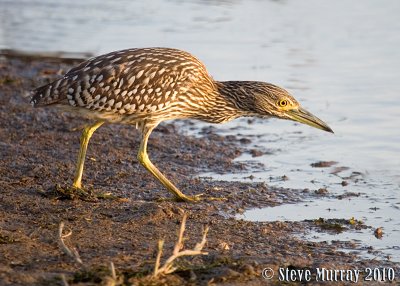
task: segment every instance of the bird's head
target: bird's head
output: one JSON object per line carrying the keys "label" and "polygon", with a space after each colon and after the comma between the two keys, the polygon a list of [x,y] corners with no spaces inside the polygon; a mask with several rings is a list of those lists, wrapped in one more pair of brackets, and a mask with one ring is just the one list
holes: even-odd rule
{"label": "bird's head", "polygon": [[298,122],[329,132],[333,133],[332,129],[324,122],[300,106],[300,105],[294,97],[290,95],[288,91],[272,84],[261,82],[244,82],[240,87],[243,93],[241,94],[246,94],[247,99],[251,98],[251,102],[241,100],[243,104],[242,108],[248,111],[250,115],[260,117],[275,117],[283,119],[286,119]]}

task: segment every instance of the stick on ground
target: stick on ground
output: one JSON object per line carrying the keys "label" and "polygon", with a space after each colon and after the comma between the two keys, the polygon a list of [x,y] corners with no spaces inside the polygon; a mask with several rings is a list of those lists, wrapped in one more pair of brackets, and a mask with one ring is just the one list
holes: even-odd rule
{"label": "stick on ground", "polygon": [[64,239],[72,235],[72,231],[66,234],[63,234],[64,223],[62,222],[60,222],[58,233],[58,238],[59,244],[64,253],[71,257],[74,261],[80,265],[83,265],[83,263],[79,255],[78,251],[74,248],[70,248],[65,244]]}
{"label": "stick on ground", "polygon": [[187,214],[185,213],[182,220],[179,232],[178,239],[175,245],[172,255],[165,261],[164,265],[160,266],[160,262],[162,254],[164,242],[163,240],[159,240],[158,245],[158,251],[156,259],[155,266],[153,274],[153,277],[156,277],[160,275],[164,275],[169,274],[178,269],[174,265],[174,261],[178,258],[183,256],[206,255],[209,253],[202,251],[205,245],[206,241],[206,237],[209,229],[208,226],[204,228],[203,233],[202,240],[196,244],[194,248],[190,250],[183,250],[183,243],[184,233],[186,225]]}

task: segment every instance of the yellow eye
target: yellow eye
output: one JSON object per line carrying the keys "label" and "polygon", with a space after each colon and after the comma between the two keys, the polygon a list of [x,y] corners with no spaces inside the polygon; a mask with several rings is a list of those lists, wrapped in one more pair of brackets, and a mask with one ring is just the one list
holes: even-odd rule
{"label": "yellow eye", "polygon": [[285,107],[289,104],[288,100],[284,99],[278,101],[278,105],[281,107]]}

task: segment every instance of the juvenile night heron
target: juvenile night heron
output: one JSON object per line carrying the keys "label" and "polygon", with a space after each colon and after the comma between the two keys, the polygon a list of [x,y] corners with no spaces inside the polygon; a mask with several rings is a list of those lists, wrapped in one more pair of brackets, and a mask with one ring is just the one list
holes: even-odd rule
{"label": "juvenile night heron", "polygon": [[73,186],[74,189],[82,189],[81,182],[86,151],[90,139],[95,130],[105,123],[124,123],[139,126],[142,133],[142,138],[137,157],[141,164],[171,192],[180,200],[193,201],[199,198],[186,196],[153,165],[147,154],[147,143],[152,130],[162,121],[180,118],[191,118],[213,123],[223,123],[239,117],[250,116],[266,118],[275,117],[297,121],[329,132],[333,132],[328,125],[302,108],[296,100],[284,89],[269,83],[252,81],[228,81],[222,82],[213,80],[202,63],[189,53],[180,50],[167,48],[143,48],[117,51],[89,59],[66,73],[63,77],[32,92],[31,102],[34,107],[54,105],[70,111],[74,111],[96,120],[95,123],[84,128],[81,138],[80,149]]}

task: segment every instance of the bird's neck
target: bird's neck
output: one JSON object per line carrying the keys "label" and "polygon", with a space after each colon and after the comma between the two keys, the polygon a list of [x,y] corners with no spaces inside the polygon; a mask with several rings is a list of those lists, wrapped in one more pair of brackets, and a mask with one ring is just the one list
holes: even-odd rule
{"label": "bird's neck", "polygon": [[215,81],[212,88],[208,89],[206,92],[202,91],[202,96],[205,100],[202,100],[202,104],[198,105],[196,114],[195,118],[204,121],[211,123],[223,123],[239,117],[243,115],[239,108],[238,108],[234,99],[231,95],[232,88],[234,88],[232,82],[219,82]]}
{"label": "bird's neck", "polygon": [[242,116],[246,116],[247,112],[244,110],[242,105],[243,101],[242,99],[247,97],[245,90],[242,85],[248,83],[243,81],[226,81],[222,82],[220,81],[216,81],[214,91],[211,95],[214,100],[212,100],[213,104],[212,110],[214,113],[219,115],[220,122],[226,122],[231,120]]}

